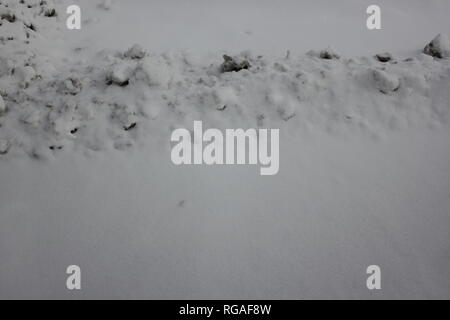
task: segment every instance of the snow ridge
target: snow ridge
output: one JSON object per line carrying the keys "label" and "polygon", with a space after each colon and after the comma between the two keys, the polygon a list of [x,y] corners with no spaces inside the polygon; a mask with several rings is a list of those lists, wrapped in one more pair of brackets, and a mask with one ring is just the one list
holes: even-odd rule
{"label": "snow ridge", "polygon": [[[208,64],[185,52],[170,52],[160,55],[149,53],[138,44],[121,52],[101,51],[88,58],[62,63],[42,54],[30,44],[36,38],[48,39],[48,34],[59,15],[58,7],[54,1],[32,1],[10,2],[0,1],[2,45],[5,53],[0,56],[0,154],[26,154],[38,158],[47,158],[60,152],[80,145],[85,149],[98,151],[112,148],[123,150],[154,135],[165,136],[176,127],[191,127],[193,120],[201,120],[209,126],[221,128],[236,127],[263,127],[292,128],[296,130],[347,131],[361,131],[376,135],[413,126],[426,127],[437,127],[448,122],[449,108],[447,101],[436,100],[434,87],[449,81],[450,60],[430,56],[430,50],[411,58],[393,57],[389,54],[353,59],[342,57],[331,49],[310,53],[299,57],[267,58],[248,51],[228,58],[247,63],[237,73],[224,69],[219,54],[216,63]],[[444,36],[434,39],[434,48],[445,48]],[[86,49],[77,48],[74,57]]]}

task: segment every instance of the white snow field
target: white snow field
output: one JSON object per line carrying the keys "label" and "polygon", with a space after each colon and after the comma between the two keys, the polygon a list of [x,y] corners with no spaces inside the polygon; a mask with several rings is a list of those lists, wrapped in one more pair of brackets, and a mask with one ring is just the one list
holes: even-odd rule
{"label": "white snow field", "polygon": [[[442,0],[376,1],[382,10],[383,30],[370,31],[365,27],[366,9],[373,1],[358,0],[208,1],[126,1],[0,0],[0,299],[131,299],[450,299],[450,64],[448,45],[450,1]],[[172,130],[183,127],[191,130],[196,119],[211,128],[280,128],[280,171],[274,176],[260,176],[257,165],[195,166],[175,166],[170,159]],[[251,68],[237,72],[220,73],[223,53],[250,62]],[[66,30],[66,6],[75,3],[82,8],[82,30]],[[66,285],[68,265],[79,265],[82,271],[82,290],[68,291]],[[381,290],[368,290],[366,268],[373,264],[381,267]],[[324,49],[340,57],[324,59]],[[424,47],[439,34],[437,39],[424,55]],[[438,50],[442,57],[428,55]],[[381,62],[376,54],[391,61]]]}

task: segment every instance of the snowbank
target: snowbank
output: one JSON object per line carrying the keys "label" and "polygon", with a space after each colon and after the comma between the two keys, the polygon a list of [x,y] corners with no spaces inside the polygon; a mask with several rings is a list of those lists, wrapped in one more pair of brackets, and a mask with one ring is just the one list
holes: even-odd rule
{"label": "snowbank", "polygon": [[[408,58],[394,58],[388,53],[369,58],[345,58],[330,48],[295,57],[289,53],[283,58],[267,57],[248,51],[232,56],[225,55],[223,64],[219,55],[212,61],[202,61],[185,52],[171,52],[155,55],[138,44],[120,51],[104,50],[93,54],[84,48],[76,48],[72,60],[50,57],[39,50],[39,45],[31,42],[37,39],[50,45],[54,38],[50,30],[58,32],[57,23],[61,24],[61,8],[56,1],[27,1],[23,3],[3,0],[0,6],[4,52],[0,58],[0,139],[7,141],[9,154],[27,154],[41,159],[78,146],[95,151],[112,148],[123,149],[151,136],[165,136],[168,128],[180,126],[190,127],[193,120],[203,120],[207,125],[221,128],[232,127],[270,127],[341,132],[362,131],[376,136],[392,130],[404,129],[412,126],[435,127],[448,121],[449,107],[436,101],[433,87],[448,78],[450,67],[449,59],[434,59],[424,53]],[[428,54],[445,56],[447,43],[441,34],[425,50]],[[107,1],[100,4],[111,8]]]}

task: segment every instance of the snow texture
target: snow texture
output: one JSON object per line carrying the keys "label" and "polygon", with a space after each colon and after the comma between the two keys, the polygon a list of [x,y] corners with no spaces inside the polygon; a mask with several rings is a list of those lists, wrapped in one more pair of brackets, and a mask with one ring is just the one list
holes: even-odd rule
{"label": "snow texture", "polygon": [[[277,127],[289,122],[297,128],[345,131],[357,130],[376,135],[388,131],[417,126],[437,125],[448,120],[448,109],[435,104],[431,91],[432,85],[448,74],[450,65],[448,60],[433,60],[424,55],[396,61],[388,53],[371,58],[343,58],[331,48],[297,56],[289,54],[284,57],[266,57],[247,51],[232,56],[224,55],[224,63],[218,54],[212,62],[199,60],[185,52],[150,53],[137,43],[120,51],[108,50],[91,53],[82,48],[74,48],[73,56],[81,58],[67,63],[56,63],[36,45],[29,44],[37,37],[43,43],[50,46],[54,38],[41,31],[41,26],[55,24],[54,20],[61,16],[61,10],[49,15],[47,11],[60,8],[52,2],[37,2],[33,5],[13,3],[9,6],[1,5],[5,23],[14,25],[17,32],[30,25],[35,26],[34,37],[6,36],[15,39],[5,42],[4,54],[0,58],[1,74],[0,83],[4,102],[0,104],[1,120],[0,136],[11,145],[10,151],[16,154],[25,153],[36,158],[44,149],[47,155],[56,154],[62,149],[72,149],[81,144],[84,148],[96,150],[118,146],[123,151],[121,140],[142,141],[148,139],[148,126],[172,127],[182,125],[188,126],[193,119],[203,119],[209,126],[228,127],[232,125]],[[436,52],[443,52],[446,44],[442,35],[432,42]],[[62,147],[55,153],[54,144]]]}
{"label": "snow texture", "polygon": [[[450,298],[448,246],[450,171],[448,160],[450,156],[450,67],[448,33],[448,1],[379,1],[386,12],[386,25],[380,33],[367,31],[361,21],[369,1],[247,1],[238,2],[208,1],[174,1],[0,0],[0,298],[71,298],[59,278],[69,264],[81,264],[87,283],[80,294],[84,298],[218,298],[222,299],[377,298]],[[194,120],[202,120],[206,128],[280,128],[280,174],[265,180],[251,166],[175,167],[170,162],[170,133],[176,128],[191,128]],[[83,30],[69,31],[65,29],[66,7],[73,2],[83,6]],[[374,263],[382,266],[382,291],[375,294],[365,289],[366,267]],[[412,37],[410,20],[421,24]],[[441,32],[424,50],[424,45]]]}

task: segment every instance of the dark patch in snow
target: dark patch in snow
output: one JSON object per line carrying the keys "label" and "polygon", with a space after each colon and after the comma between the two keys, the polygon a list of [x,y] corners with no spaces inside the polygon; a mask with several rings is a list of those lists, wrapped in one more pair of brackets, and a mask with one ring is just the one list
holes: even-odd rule
{"label": "dark patch in snow", "polygon": [[227,55],[223,55],[224,62],[222,64],[220,68],[221,72],[221,73],[232,72],[238,72],[242,70],[246,70],[250,68],[251,66],[250,62],[248,60],[244,60],[240,62],[238,62],[233,58]]}
{"label": "dark patch in snow", "polygon": [[127,131],[129,131],[135,128],[136,128],[137,124],[135,121],[134,123],[133,123],[128,126],[124,126],[124,130]]}
{"label": "dark patch in snow", "polygon": [[379,62],[386,63],[392,60],[392,56],[388,53],[383,53],[379,54],[376,54],[375,57]]}

